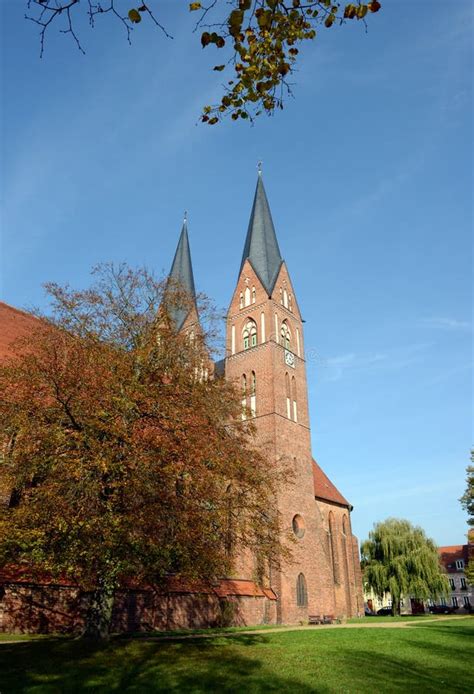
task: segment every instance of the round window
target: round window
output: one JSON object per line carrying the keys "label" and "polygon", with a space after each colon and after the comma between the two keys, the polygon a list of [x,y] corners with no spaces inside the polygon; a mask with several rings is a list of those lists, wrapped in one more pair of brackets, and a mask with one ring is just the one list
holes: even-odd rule
{"label": "round window", "polygon": [[303,517],[298,514],[293,517],[292,523],[292,528],[294,533],[297,538],[302,538],[305,533],[305,525]]}

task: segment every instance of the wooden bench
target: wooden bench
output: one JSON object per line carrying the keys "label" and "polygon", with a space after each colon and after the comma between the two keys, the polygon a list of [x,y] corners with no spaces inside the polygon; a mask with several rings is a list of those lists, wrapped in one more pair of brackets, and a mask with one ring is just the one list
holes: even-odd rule
{"label": "wooden bench", "polygon": [[320,615],[310,615],[308,618],[308,624],[321,624],[322,622],[322,616]]}
{"label": "wooden bench", "polygon": [[327,624],[340,623],[340,619],[336,619],[334,615],[310,615],[308,618],[308,625],[317,624]]}

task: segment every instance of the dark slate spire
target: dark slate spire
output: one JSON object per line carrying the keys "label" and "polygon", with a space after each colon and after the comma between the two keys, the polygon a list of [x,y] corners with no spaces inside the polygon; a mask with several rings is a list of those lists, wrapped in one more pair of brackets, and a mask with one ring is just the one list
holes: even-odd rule
{"label": "dark slate spire", "polygon": [[242,258],[240,272],[246,259],[248,259],[269,295],[272,293],[282,261],[269,206],[263,183],[260,165],[258,178],[249,225]]}
{"label": "dark slate spire", "polygon": [[[192,266],[187,226],[187,217],[185,212],[185,216],[178,244],[169,275],[169,278],[175,282],[191,296],[194,300],[196,296]],[[185,307],[173,306],[170,311],[170,315],[174,322],[178,331],[180,330],[189,312],[189,307]]]}

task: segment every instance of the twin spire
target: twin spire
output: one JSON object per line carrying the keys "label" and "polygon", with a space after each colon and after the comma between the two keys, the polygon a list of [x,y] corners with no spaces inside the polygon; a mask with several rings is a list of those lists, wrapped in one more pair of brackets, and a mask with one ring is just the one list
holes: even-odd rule
{"label": "twin spire", "polygon": [[[185,290],[191,299],[196,300],[196,295],[192,265],[187,226],[187,217],[185,212],[183,224],[177,247],[169,275],[169,278],[175,282],[177,286]],[[182,327],[186,318],[189,313],[189,307],[175,305],[170,308],[169,312],[178,332]]]}
{"label": "twin spire", "polygon": [[271,296],[283,259],[282,259],[262,178],[261,169],[259,168],[258,178],[249,225],[246,238],[239,274],[242,270],[244,263],[248,259],[267,292],[268,296]]}
{"label": "twin spire", "polygon": [[[242,270],[244,263],[248,259],[263,285],[269,297],[271,296],[281,265],[283,261],[278,244],[268,201],[263,184],[261,169],[259,165],[258,179],[239,274]],[[169,277],[185,290],[194,301],[196,296],[187,226],[186,213],[176,251],[170,271]],[[172,307],[170,314],[179,332],[189,312],[189,308],[179,307]]]}

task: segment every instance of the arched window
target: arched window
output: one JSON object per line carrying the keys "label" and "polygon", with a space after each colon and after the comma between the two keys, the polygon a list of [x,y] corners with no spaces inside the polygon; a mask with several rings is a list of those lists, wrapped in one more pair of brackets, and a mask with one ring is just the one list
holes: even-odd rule
{"label": "arched window", "polygon": [[242,400],[241,399],[242,407],[242,419],[245,420],[247,416],[247,379],[246,374],[243,374],[241,378]]}
{"label": "arched window", "polygon": [[256,387],[257,389],[256,375],[254,371],[251,372],[250,395],[250,408],[252,417],[256,417]]}
{"label": "arched window", "polygon": [[297,595],[297,607],[305,607],[308,603],[308,599],[306,581],[304,576],[301,572],[298,576],[297,581],[296,591]]}
{"label": "arched window", "polygon": [[242,291],[240,294],[240,301],[239,305],[241,310],[244,306],[244,297]]}
{"label": "arched window", "polygon": [[256,302],[256,291],[255,287],[252,287],[252,304],[255,304]]}
{"label": "arched window", "polygon": [[339,575],[339,565],[337,551],[337,546],[335,532],[335,528],[334,517],[332,511],[329,514],[329,544],[331,564],[332,564],[333,575],[335,583],[339,584],[340,580]]}
{"label": "arched window", "polygon": [[348,550],[346,537],[348,528],[346,515],[343,515],[342,520],[341,548],[342,558],[343,578],[345,586],[345,593],[347,614],[349,614],[351,610],[351,588],[350,584],[349,571]]}
{"label": "arched window", "polygon": [[246,287],[244,294],[244,300],[245,306],[249,306],[251,301],[251,297],[250,288],[248,287]]}
{"label": "arched window", "polygon": [[294,376],[292,378],[291,388],[292,392],[293,408],[293,418],[296,423],[298,421],[297,412],[297,401],[296,384],[296,380]]}
{"label": "arched window", "polygon": [[280,298],[280,302],[283,306],[283,290],[281,286],[279,290]]}
{"label": "arched window", "polygon": [[284,289],[283,292],[283,304],[285,308],[288,308],[288,293],[286,289]]}
{"label": "arched window", "polygon": [[227,514],[226,525],[225,550],[228,557],[232,554],[233,546],[233,536],[234,532],[233,523],[233,488],[232,484],[229,484],[226,490],[226,507]]}
{"label": "arched window", "polygon": [[288,300],[288,306],[291,313],[293,311],[292,300],[292,296],[290,293]]}
{"label": "arched window", "polygon": [[249,347],[253,347],[257,345],[257,327],[255,321],[249,319],[245,325],[243,332],[243,342],[244,350],[248,349]]}
{"label": "arched window", "polygon": [[288,419],[291,419],[291,400],[290,381],[288,373],[285,373],[285,381],[286,401],[286,405],[287,415]]}
{"label": "arched window", "polygon": [[280,336],[281,334],[281,343],[286,349],[290,349],[291,343],[291,334],[288,325],[286,321],[283,321],[281,327]]}

